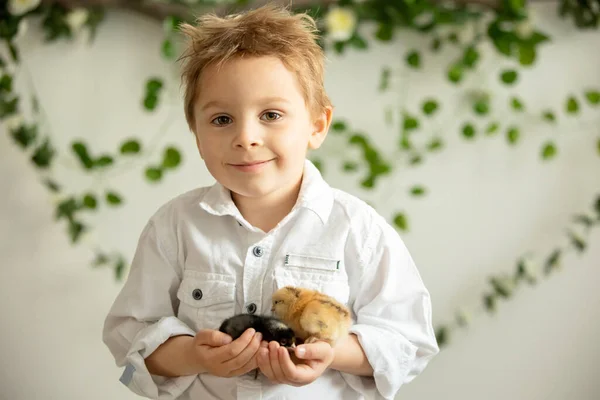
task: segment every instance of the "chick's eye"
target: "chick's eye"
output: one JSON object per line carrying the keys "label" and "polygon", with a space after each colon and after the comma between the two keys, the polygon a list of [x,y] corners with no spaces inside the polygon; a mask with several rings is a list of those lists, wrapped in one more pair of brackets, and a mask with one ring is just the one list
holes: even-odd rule
{"label": "chick's eye", "polygon": [[221,125],[226,125],[230,123],[231,123],[231,118],[227,116],[223,115],[222,115],[213,119],[211,122],[214,125],[220,126]]}
{"label": "chick's eye", "polygon": [[261,118],[264,120],[269,121],[273,121],[277,120],[282,117],[281,116],[279,113],[270,111],[263,114]]}

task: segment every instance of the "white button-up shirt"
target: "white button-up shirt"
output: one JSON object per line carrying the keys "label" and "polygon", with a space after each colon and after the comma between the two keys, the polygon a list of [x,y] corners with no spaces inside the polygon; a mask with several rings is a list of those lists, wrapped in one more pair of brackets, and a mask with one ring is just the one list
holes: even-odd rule
{"label": "white button-up shirt", "polygon": [[[270,232],[266,233],[248,223],[232,201],[229,191],[219,184],[190,191],[170,201],[154,214],[142,232],[127,280],[106,318],[103,339],[120,367],[125,367],[120,380],[137,394],[154,399],[331,399],[393,398],[401,386],[415,378],[439,350],[432,327],[430,296],[407,249],[396,231],[366,203],[347,193],[331,188],[322,178],[316,167],[307,160],[299,197],[292,211]],[[169,378],[150,375],[143,360],[170,337],[185,334],[193,336],[200,329],[217,329],[223,320],[235,314],[254,310],[256,314],[270,314],[273,291],[290,284],[319,290],[348,305],[353,317],[352,333],[356,334],[374,371],[374,377],[360,377],[330,369],[311,384],[301,387],[270,383],[261,373],[256,381],[253,372],[236,378],[224,378],[206,374]]]}

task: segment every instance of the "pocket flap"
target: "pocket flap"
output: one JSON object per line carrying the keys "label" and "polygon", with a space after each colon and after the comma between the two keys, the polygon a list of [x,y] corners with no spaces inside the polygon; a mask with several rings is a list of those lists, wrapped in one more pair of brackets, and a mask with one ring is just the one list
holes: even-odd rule
{"label": "pocket flap", "polygon": [[198,307],[204,307],[216,304],[231,302],[235,301],[235,278],[231,276],[227,275],[186,270],[179,288],[177,294],[179,300],[191,306]]}
{"label": "pocket flap", "polygon": [[321,257],[295,254],[287,254],[285,258],[285,265],[289,266],[315,269],[331,271],[335,271],[339,270],[340,264],[340,260]]}

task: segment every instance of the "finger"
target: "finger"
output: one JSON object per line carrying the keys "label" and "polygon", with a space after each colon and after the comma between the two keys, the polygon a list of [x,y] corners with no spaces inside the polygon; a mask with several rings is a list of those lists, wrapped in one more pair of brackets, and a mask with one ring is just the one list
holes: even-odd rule
{"label": "finger", "polygon": [[258,366],[261,372],[272,382],[276,382],[270,363],[269,352],[268,348],[261,347],[257,355],[257,360]]}
{"label": "finger", "polygon": [[299,359],[312,360],[322,360],[327,358],[330,354],[332,350],[331,346],[325,342],[316,342],[314,343],[301,345],[295,348],[295,354]]}
{"label": "finger", "polygon": [[207,345],[213,347],[219,347],[228,344],[232,342],[232,337],[222,332],[215,330],[205,329],[197,332],[195,340],[197,344],[202,345]]}
{"label": "finger", "polygon": [[300,373],[299,369],[293,362],[287,349],[280,347],[278,350],[278,356],[279,364],[282,370],[282,372],[286,380],[290,382],[297,383],[301,381]]}
{"label": "finger", "polygon": [[276,380],[281,383],[286,383],[287,381],[281,367],[278,354],[280,346],[279,343],[273,341],[269,343],[269,355],[271,367]]}
{"label": "finger", "polygon": [[237,339],[227,345],[212,349],[215,359],[219,360],[219,362],[225,362],[234,358],[238,356],[251,342],[254,337],[255,329],[249,328]]}
{"label": "finger", "polygon": [[255,356],[259,348],[262,339],[262,335],[260,332],[256,332],[253,338],[246,348],[237,356],[224,363],[223,367],[227,370],[233,371],[242,368],[252,360]]}
{"label": "finger", "polygon": [[232,371],[231,371],[230,375],[233,376],[239,376],[245,374],[258,368],[257,357],[255,356],[250,359],[246,364],[239,368]]}

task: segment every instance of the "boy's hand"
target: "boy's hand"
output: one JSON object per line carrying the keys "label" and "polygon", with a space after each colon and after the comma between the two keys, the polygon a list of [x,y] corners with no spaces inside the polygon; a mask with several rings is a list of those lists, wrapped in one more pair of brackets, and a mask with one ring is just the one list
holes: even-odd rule
{"label": "boy's hand", "polygon": [[294,362],[287,349],[282,347],[276,342],[267,343],[263,342],[257,357],[260,370],[271,382],[288,384],[294,386],[302,386],[311,383],[319,377],[332,364],[334,357],[334,350],[327,342],[319,342],[301,345],[295,349]]}
{"label": "boy's hand", "polygon": [[261,334],[250,328],[243,333],[239,338],[233,341],[229,335],[215,330],[202,330],[198,332],[191,344],[190,354],[192,362],[199,366],[199,371],[222,377],[232,377],[245,374],[257,368],[256,355],[259,349],[262,338]]}

